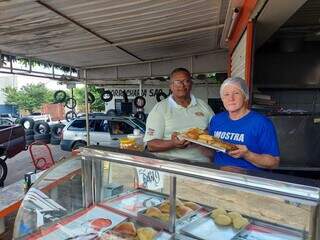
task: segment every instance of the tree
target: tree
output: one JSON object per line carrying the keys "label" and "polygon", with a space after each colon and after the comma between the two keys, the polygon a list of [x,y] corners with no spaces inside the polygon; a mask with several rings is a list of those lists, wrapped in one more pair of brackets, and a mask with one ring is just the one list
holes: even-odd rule
{"label": "tree", "polygon": [[39,110],[44,103],[52,103],[53,101],[53,92],[46,88],[45,84],[39,83],[41,84],[29,84],[25,86],[23,86],[19,91],[17,88],[9,87],[2,89],[6,97],[6,102],[10,104],[14,104],[18,106],[20,110],[27,110],[31,115],[34,111]]}
{"label": "tree", "polygon": [[[98,89],[94,86],[89,86],[88,89],[88,91],[92,93],[95,97],[95,102],[89,106],[91,111],[100,112],[105,110],[105,104],[101,99],[100,94],[101,96],[100,90]],[[85,88],[77,88],[75,89],[74,90],[74,98],[76,99],[78,107],[78,110],[85,112]]]}

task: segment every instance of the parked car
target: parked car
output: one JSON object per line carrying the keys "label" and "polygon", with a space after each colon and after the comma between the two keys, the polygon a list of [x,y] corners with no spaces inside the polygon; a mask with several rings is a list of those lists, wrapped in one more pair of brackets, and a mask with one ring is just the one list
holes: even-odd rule
{"label": "parked car", "polygon": [[[125,137],[129,134],[132,134],[134,129],[139,129],[143,133],[145,133],[145,123],[134,117],[124,116],[112,116],[101,115],[97,116],[89,116],[90,140],[91,144],[96,145],[108,146],[113,147],[119,147],[119,139]],[[86,145],[87,136],[86,127],[86,121],[84,117],[80,117],[73,120],[68,124],[64,128],[62,134],[62,140],[60,144],[62,150],[71,151],[78,148]]]}
{"label": "parked car", "polygon": [[24,117],[32,118],[35,122],[38,121],[51,122],[52,121],[51,119],[51,115],[49,114],[43,114],[39,112],[36,112],[28,116],[26,116]]}
{"label": "parked car", "polygon": [[0,186],[3,186],[3,183],[7,175],[7,167],[6,162],[5,162],[7,158],[11,158],[17,154],[24,150],[26,150],[26,147],[25,132],[23,127],[19,125],[1,125],[0,128]]}
{"label": "parked car", "polygon": [[0,116],[1,119],[7,119],[14,123],[18,117],[17,115],[13,115],[9,113],[1,113]]}
{"label": "parked car", "polygon": [[9,119],[0,117],[0,126],[10,126],[14,124],[15,123],[10,120]]}

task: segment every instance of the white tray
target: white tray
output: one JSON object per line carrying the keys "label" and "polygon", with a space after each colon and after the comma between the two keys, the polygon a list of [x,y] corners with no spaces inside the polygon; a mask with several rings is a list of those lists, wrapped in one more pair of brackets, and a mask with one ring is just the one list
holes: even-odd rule
{"label": "white tray", "polygon": [[204,240],[221,239],[226,240],[230,240],[240,232],[242,230],[237,230],[235,229],[231,226],[220,226],[216,224],[215,223],[213,219],[208,215],[208,216],[199,219],[187,225],[180,230],[181,232],[182,233],[186,235],[197,239]]}

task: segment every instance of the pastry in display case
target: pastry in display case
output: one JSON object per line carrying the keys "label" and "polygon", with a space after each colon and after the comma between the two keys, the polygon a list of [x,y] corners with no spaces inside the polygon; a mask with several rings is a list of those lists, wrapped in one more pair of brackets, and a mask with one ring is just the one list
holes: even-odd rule
{"label": "pastry in display case", "polygon": [[320,190],[318,182],[271,174],[234,173],[199,166],[179,161],[169,161],[146,153],[95,146],[83,148],[79,156],[62,161],[42,175],[28,192],[21,205],[15,222],[14,239],[42,239],[46,240],[61,239],[123,239],[146,240],[152,239],[243,240],[282,240],[319,239],[319,218]]}

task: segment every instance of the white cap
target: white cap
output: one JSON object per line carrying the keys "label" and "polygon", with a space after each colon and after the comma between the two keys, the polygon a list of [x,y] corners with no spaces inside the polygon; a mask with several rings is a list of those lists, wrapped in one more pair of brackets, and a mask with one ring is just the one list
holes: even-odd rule
{"label": "white cap", "polygon": [[249,89],[244,79],[243,79],[239,77],[231,77],[226,79],[225,79],[220,88],[220,97],[222,97],[222,95],[224,88],[228,85],[232,85],[236,87],[241,90],[241,91],[244,95],[247,101],[249,98]]}

